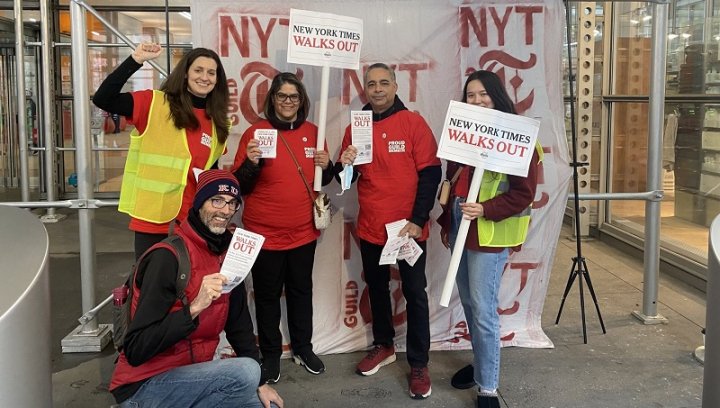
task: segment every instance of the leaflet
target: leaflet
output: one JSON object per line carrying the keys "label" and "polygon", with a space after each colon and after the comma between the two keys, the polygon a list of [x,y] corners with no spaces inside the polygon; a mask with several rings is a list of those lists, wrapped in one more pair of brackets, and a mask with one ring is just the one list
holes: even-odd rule
{"label": "leaflet", "polygon": [[243,281],[250,272],[252,267],[265,240],[263,236],[240,228],[236,228],[230,245],[221,268],[220,273],[227,277],[227,282],[223,287],[222,294],[228,293]]}
{"label": "leaflet", "polygon": [[258,142],[259,147],[262,153],[261,157],[268,159],[272,158],[276,158],[277,153],[277,149],[278,137],[277,129],[256,129],[254,132],[254,137]]}
{"label": "leaflet", "polygon": [[372,115],[372,111],[351,111],[351,128],[352,144],[357,150],[357,154],[353,164],[356,165],[371,163],[372,161],[373,138]]}
{"label": "leaflet", "polygon": [[402,236],[398,236],[398,234],[407,223],[408,221],[404,219],[386,224],[386,228],[388,239],[382,250],[379,265],[388,265],[395,264],[402,246],[408,243],[409,239],[407,235]]}
{"label": "leaflet", "polygon": [[411,266],[413,266],[422,254],[423,252],[422,248],[420,247],[414,239],[409,239],[409,242],[402,246],[399,251],[397,258],[397,260],[404,260]]}

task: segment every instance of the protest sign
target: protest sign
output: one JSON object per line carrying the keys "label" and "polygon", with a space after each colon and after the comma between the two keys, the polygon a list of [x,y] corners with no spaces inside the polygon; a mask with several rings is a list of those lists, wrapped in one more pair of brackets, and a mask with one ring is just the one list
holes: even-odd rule
{"label": "protest sign", "polygon": [[[539,121],[521,116],[455,101],[450,101],[438,148],[438,157],[475,167],[466,203],[476,203],[484,170],[489,170],[517,176],[525,177],[532,158],[539,129]],[[462,255],[471,221],[463,217],[457,235],[440,300],[440,306],[448,306],[459,264]]]}
{"label": "protest sign", "polygon": [[450,101],[438,148],[437,157],[476,167],[511,175],[525,176],[534,151],[540,123],[534,119],[455,101]]}
{"label": "protest sign", "polygon": [[[316,151],[325,150],[325,134],[327,118],[327,104],[329,84],[329,67],[355,70],[359,68],[360,54],[363,36],[363,23],[360,19],[319,12],[291,9],[288,34],[288,62],[318,66],[322,66],[318,125],[318,133]],[[320,192],[322,181],[322,170],[321,166],[315,166],[313,189]]]}
{"label": "protest sign", "polygon": [[363,27],[361,19],[305,10],[291,9],[288,36],[288,62],[293,63],[317,66],[327,66],[336,68],[355,69],[359,68],[360,53],[363,35]]}

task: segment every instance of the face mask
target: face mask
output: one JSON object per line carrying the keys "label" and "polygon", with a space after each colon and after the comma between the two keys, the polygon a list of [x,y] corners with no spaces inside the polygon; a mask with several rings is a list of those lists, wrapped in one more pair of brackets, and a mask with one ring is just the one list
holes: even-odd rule
{"label": "face mask", "polygon": [[353,166],[345,164],[343,168],[343,172],[339,173],[339,177],[341,182],[341,191],[338,196],[342,195],[346,190],[350,189],[352,181],[353,175]]}

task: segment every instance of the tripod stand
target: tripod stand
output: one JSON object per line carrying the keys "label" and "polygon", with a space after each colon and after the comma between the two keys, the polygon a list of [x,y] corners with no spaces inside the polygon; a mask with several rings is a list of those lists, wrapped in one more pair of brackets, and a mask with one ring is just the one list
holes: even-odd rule
{"label": "tripod stand", "polygon": [[586,283],[597,312],[603,334],[607,333],[606,331],[595,292],[592,283],[585,259],[582,255],[582,243],[580,233],[579,205],[578,188],[579,186],[577,168],[588,164],[586,163],[578,163],[576,157],[576,140],[573,132],[573,163],[571,164],[574,170],[573,178],[574,180],[574,208],[575,214],[574,221],[576,240],[576,252],[565,289],[562,298],[559,310],[556,319],[555,324],[559,323],[560,317],[568,294],[576,278],[578,281],[580,298],[581,314],[584,344],[587,344],[587,337],[584,294],[583,279]]}
{"label": "tripod stand", "polygon": [[606,331],[603,321],[597,299],[590,277],[585,259],[582,255],[582,244],[580,232],[579,183],[578,167],[588,166],[588,163],[580,163],[577,159],[577,135],[575,122],[574,91],[574,78],[572,66],[571,38],[570,29],[570,12],[568,1],[565,1],[566,13],[566,39],[568,52],[569,84],[571,120],[572,150],[572,161],[574,189],[573,193],[574,197],[574,222],[576,241],[576,252],[568,279],[562,298],[561,303],[556,319],[555,324],[559,323],[560,317],[568,294],[572,286],[576,279],[578,280],[579,288],[583,336],[584,344],[587,344],[587,334],[586,325],[583,280],[585,281],[594,303],[604,335]]}

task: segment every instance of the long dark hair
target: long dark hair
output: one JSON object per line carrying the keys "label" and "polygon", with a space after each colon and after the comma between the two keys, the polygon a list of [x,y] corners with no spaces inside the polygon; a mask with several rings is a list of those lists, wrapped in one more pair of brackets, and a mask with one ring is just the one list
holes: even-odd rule
{"label": "long dark hair", "polygon": [[206,102],[205,112],[207,116],[212,119],[216,129],[218,139],[222,144],[226,141],[229,133],[227,116],[229,101],[229,95],[227,79],[223,66],[217,53],[207,48],[195,48],[185,54],[163,83],[160,89],[164,92],[170,108],[171,116],[176,127],[180,129],[186,128],[191,129],[197,129],[200,125],[193,111],[193,106],[190,92],[187,89],[187,73],[195,60],[200,57],[212,58],[217,64],[215,87],[205,98]]}
{"label": "long dark hair", "polygon": [[479,80],[483,85],[487,93],[493,101],[494,109],[497,110],[508,113],[517,114],[515,107],[504,85],[498,76],[494,73],[490,71],[478,70],[469,75],[464,85],[462,96],[462,102],[467,103],[467,92],[468,84],[474,80]]}
{"label": "long dark hair", "polygon": [[263,112],[266,119],[277,118],[273,101],[283,84],[287,83],[295,86],[300,96],[300,105],[298,109],[298,119],[306,120],[309,113],[310,107],[309,97],[303,84],[295,74],[288,72],[283,72],[276,75],[273,79],[271,85],[264,103],[264,107]]}

